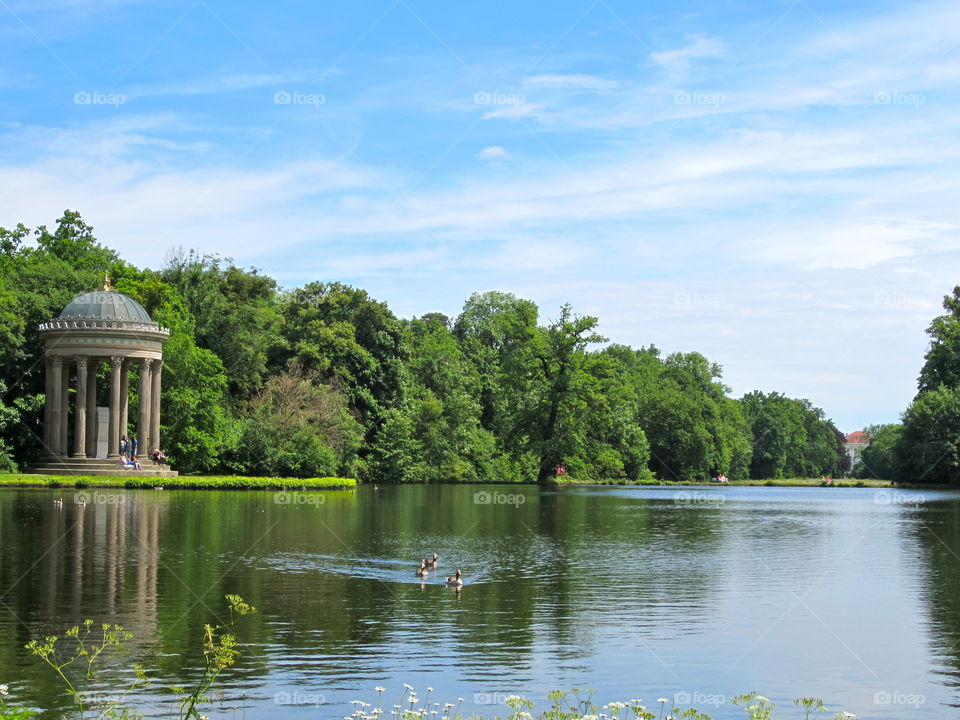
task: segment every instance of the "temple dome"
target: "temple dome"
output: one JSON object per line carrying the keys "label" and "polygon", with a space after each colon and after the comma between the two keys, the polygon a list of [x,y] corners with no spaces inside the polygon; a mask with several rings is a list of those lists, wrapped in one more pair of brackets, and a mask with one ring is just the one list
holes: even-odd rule
{"label": "temple dome", "polygon": [[70,302],[58,316],[57,320],[101,320],[146,323],[153,322],[145,309],[134,299],[122,293],[115,291],[109,286],[109,281],[105,278],[103,288],[79,294]]}

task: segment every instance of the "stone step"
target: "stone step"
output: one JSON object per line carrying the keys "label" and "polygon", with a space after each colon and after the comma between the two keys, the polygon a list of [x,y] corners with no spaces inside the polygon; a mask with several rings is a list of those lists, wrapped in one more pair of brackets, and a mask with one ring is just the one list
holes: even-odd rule
{"label": "stone step", "polygon": [[121,465],[119,460],[109,460],[101,458],[73,458],[47,457],[23,470],[27,474],[75,475],[114,476],[129,476],[141,474],[153,477],[175,477],[179,474],[168,466],[158,466],[149,461],[142,464],[143,470],[138,471],[131,468],[126,468]]}
{"label": "stone step", "polygon": [[35,466],[23,471],[27,474],[47,475],[80,476],[129,477],[143,476],[148,477],[178,477],[178,471],[157,469],[146,466],[140,471],[120,468],[112,469],[97,469],[92,471],[86,468],[63,468],[62,466],[48,467]]}

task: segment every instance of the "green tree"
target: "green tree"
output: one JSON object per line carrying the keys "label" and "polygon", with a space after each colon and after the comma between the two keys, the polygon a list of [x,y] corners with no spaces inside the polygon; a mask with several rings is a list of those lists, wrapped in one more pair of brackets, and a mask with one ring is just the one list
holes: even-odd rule
{"label": "green tree", "polygon": [[910,482],[952,485],[960,483],[960,388],[944,385],[922,391],[904,413],[900,439],[897,445],[897,480]]}
{"label": "green tree", "polygon": [[925,362],[921,370],[918,383],[920,392],[943,386],[952,387],[960,386],[960,286],[955,286],[951,295],[944,296],[943,307],[947,312],[935,318],[926,331],[931,338],[930,348],[925,356]]}
{"label": "green tree", "polygon": [[538,334],[533,354],[536,362],[538,391],[536,395],[537,402],[529,406],[524,416],[530,431],[531,449],[538,458],[537,480],[542,483],[554,475],[556,466],[580,455],[584,444],[587,399],[599,389],[592,376],[585,371],[585,349],[588,345],[606,341],[604,337],[595,332],[598,321],[596,317],[575,315],[569,305],[563,305],[558,319]]}
{"label": "green tree", "polygon": [[348,410],[343,395],[294,365],[289,371],[271,376],[264,387],[250,400],[249,415],[242,423],[239,441],[228,462],[232,468],[244,474],[299,477],[319,477],[335,475],[351,475],[356,472],[355,461],[363,432]]}
{"label": "green tree", "polygon": [[644,395],[642,406],[642,425],[650,442],[651,467],[659,478],[670,480],[701,480],[722,473],[738,477],[745,471],[751,456],[748,427],[740,409],[726,394],[729,390],[720,382],[721,368],[700,353],[673,353],[663,361],[656,387]]}
{"label": "green tree", "polygon": [[414,432],[421,445],[425,479],[429,481],[469,481],[498,479],[492,476],[495,444],[491,433],[480,425],[480,380],[478,371],[462,352],[445,316],[433,313],[407,323],[409,352],[408,371],[408,405]]}
{"label": "green tree", "polygon": [[756,390],[740,399],[740,404],[752,434],[752,458],[750,473],[754,479],[791,477],[810,477],[841,474],[844,470],[846,456],[841,433],[819,408],[815,407],[806,399],[791,399],[779,393],[765,394]]}
{"label": "green tree", "polygon": [[897,478],[897,464],[902,425],[898,424],[871,425],[865,429],[870,439],[870,443],[862,452],[860,460],[853,473],[859,478],[871,478],[889,480]]}
{"label": "green tree", "polygon": [[200,256],[193,252],[185,253],[181,251],[171,255],[160,275],[161,279],[176,288],[184,300],[194,319],[196,341],[199,346],[213,351],[227,368],[230,396],[242,407],[253,392],[263,385],[272,358],[282,353],[283,341],[280,334],[281,317],[276,300],[276,284],[273,279],[259,274],[256,269],[244,270],[235,266],[230,260],[208,255]]}
{"label": "green tree", "polygon": [[385,304],[371,299],[366,292],[343,284],[314,282],[285,296],[283,307],[283,334],[290,351],[289,358],[297,361],[307,370],[316,370],[326,382],[336,382],[346,395],[351,406],[358,414],[361,422],[369,431],[377,424],[386,410],[398,404],[403,398],[403,364],[407,355],[401,324]]}

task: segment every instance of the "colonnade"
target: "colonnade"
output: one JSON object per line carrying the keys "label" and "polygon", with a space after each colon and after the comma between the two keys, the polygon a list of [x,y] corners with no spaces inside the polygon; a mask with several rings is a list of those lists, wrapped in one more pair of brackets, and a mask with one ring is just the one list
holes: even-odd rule
{"label": "colonnade", "polygon": [[[98,434],[97,409],[97,378],[100,364],[107,361],[110,365],[107,459],[120,458],[119,444],[121,435],[127,435],[129,424],[129,371],[131,364],[139,364],[139,407],[137,433],[140,453],[144,455],[160,447],[160,409],[162,360],[136,357],[51,354],[47,356],[44,420],[44,442],[48,455],[55,457],[96,458]],[[68,448],[68,431],[71,420],[69,397],[71,367],[75,367],[75,397],[73,417],[73,442],[72,453]]]}

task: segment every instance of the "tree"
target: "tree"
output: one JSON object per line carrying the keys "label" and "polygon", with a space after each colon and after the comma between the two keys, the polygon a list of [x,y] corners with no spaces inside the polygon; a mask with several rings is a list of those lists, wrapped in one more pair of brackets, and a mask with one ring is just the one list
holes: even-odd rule
{"label": "tree", "polygon": [[947,313],[934,318],[927,330],[931,338],[931,346],[925,357],[925,362],[920,374],[918,384],[920,393],[943,386],[952,387],[960,386],[960,286],[956,286],[950,295],[944,297],[943,306]]}
{"label": "tree", "polygon": [[805,399],[800,400],[788,398],[779,393],[764,394],[758,390],[744,396],[739,402],[752,433],[752,457],[750,472],[752,478],[813,477],[843,473],[845,454],[841,433],[822,411]]}
{"label": "tree", "polygon": [[695,353],[673,353],[663,361],[656,386],[645,394],[642,404],[642,425],[650,442],[651,468],[661,478],[667,480],[701,480],[722,473],[736,477],[745,472],[751,454],[748,427],[741,410],[726,394],[728,390],[721,382],[721,366],[710,362],[702,355]]}
{"label": "tree", "polygon": [[299,362],[304,368],[317,371],[326,382],[336,381],[346,395],[352,409],[356,410],[362,424],[369,430],[377,424],[386,410],[398,404],[403,397],[402,370],[407,351],[403,343],[402,325],[385,304],[371,299],[366,292],[343,284],[314,282],[284,297],[282,331],[289,348],[288,358]]}
{"label": "tree", "polygon": [[567,303],[561,309],[560,318],[538,334],[534,352],[538,370],[540,390],[537,404],[530,405],[525,415],[530,427],[531,449],[538,458],[537,480],[542,483],[555,474],[555,468],[571,457],[578,457],[583,447],[587,399],[596,389],[593,379],[584,369],[585,362],[584,349],[590,344],[603,342],[607,339],[595,332],[598,321],[596,317],[575,315]]}
{"label": "tree", "polygon": [[896,479],[900,481],[952,485],[960,483],[960,388],[942,385],[921,392],[905,412],[896,453],[897,458]]}
{"label": "tree", "polygon": [[865,429],[870,439],[870,443],[863,451],[858,464],[854,471],[855,476],[859,478],[870,478],[886,480],[891,480],[897,478],[897,468],[899,447],[902,428],[901,424],[870,425]]}
{"label": "tree", "polygon": [[0,472],[16,472],[17,466],[13,456],[12,449],[3,439],[9,432],[9,428],[20,421],[19,413],[15,407],[10,407],[4,404],[4,398],[7,393],[7,385],[0,379]]}
{"label": "tree", "polygon": [[473,481],[481,479],[498,479],[491,476],[494,442],[489,431],[481,427],[479,402],[480,378],[476,369],[463,353],[449,327],[450,323],[446,317],[438,314],[430,314],[408,323],[406,344],[409,348],[408,375],[408,409],[413,425],[412,431],[421,444],[426,481]]}
{"label": "tree", "polygon": [[250,400],[248,417],[243,421],[238,444],[227,463],[244,474],[278,476],[309,477],[353,474],[356,470],[355,464],[356,454],[362,438],[362,430],[347,409],[346,401],[336,389],[320,383],[316,377],[294,364],[288,371],[272,376],[264,387]]}
{"label": "tree", "polygon": [[198,345],[216,353],[229,371],[228,376],[230,395],[242,408],[254,391],[262,386],[272,358],[282,353],[283,342],[280,333],[281,318],[276,302],[276,284],[273,279],[259,274],[256,269],[244,270],[233,265],[230,260],[208,255],[200,256],[191,251],[185,254],[181,252],[170,256],[160,278],[178,290],[195,320],[195,338]]}

